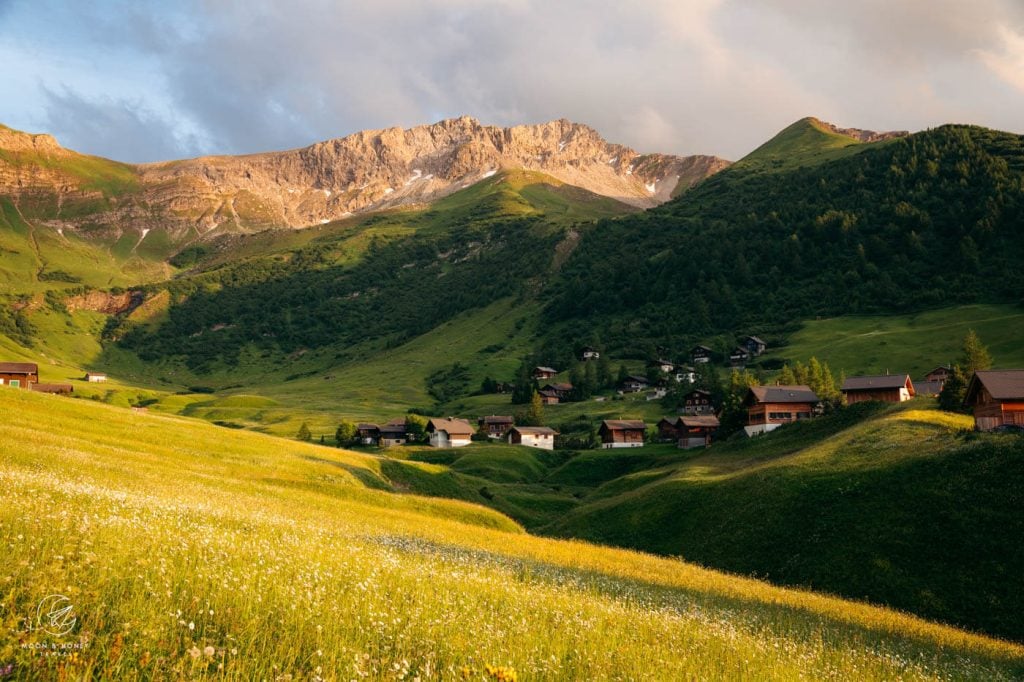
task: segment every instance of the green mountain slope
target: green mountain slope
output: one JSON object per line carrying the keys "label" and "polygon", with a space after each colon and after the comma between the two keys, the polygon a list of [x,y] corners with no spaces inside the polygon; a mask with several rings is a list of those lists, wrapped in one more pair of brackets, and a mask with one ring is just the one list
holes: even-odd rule
{"label": "green mountain slope", "polygon": [[738,162],[734,169],[746,171],[767,171],[790,170],[803,166],[814,166],[858,153],[872,146],[895,139],[899,134],[873,135],[870,142],[864,141],[850,131],[842,131],[811,116],[792,124]]}
{"label": "green mountain slope", "polygon": [[[673,560],[579,543],[530,537],[493,512],[461,503],[390,494],[375,458],[221,429],[190,420],[134,413],[100,405],[8,389],[0,390],[6,437],[0,440],[0,540],[5,548],[3,619],[0,650],[14,679],[146,677],[204,679],[320,678],[498,678],[497,667],[529,679],[839,678],[844,679],[1014,679],[1024,674],[1024,648],[877,608],[725,575]],[[37,648],[55,637],[21,626],[37,612],[40,600],[55,592],[66,596],[79,620],[60,642],[88,642],[74,657],[40,656]]]}
{"label": "green mountain slope", "polygon": [[971,418],[937,411],[933,405],[916,401],[896,408],[862,403],[836,417],[790,426],[762,438],[717,444],[709,452],[657,470],[644,470],[607,483],[548,528],[549,532],[681,557],[707,566],[879,603],[1009,638],[1024,639],[1020,615],[1024,590],[1017,567],[1024,561],[1024,547],[1013,539],[1024,535],[1024,520],[1019,512],[1024,481],[1024,440],[1017,436],[974,435]]}

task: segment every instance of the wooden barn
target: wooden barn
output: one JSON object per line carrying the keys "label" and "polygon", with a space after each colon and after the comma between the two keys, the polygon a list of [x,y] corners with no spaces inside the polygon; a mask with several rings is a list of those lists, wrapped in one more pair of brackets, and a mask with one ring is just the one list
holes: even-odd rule
{"label": "wooden barn", "polygon": [[749,388],[744,403],[748,413],[748,425],[743,428],[748,436],[758,435],[773,430],[779,426],[792,422],[812,418],[816,413],[821,399],[806,385],[779,385],[777,386],[757,386]]}
{"label": "wooden barn", "polygon": [[550,367],[542,366],[538,366],[534,368],[532,375],[535,380],[541,381],[550,379],[558,374],[558,370]]}
{"label": "wooden barn", "polygon": [[658,426],[659,440],[666,442],[675,442],[679,448],[684,449],[699,447],[704,447],[710,444],[720,425],[718,418],[713,415],[690,416],[685,415],[672,418],[668,416],[659,421]]}
{"label": "wooden barn", "polygon": [[647,425],[641,420],[604,420],[599,429],[599,433],[602,443],[602,448],[628,448],[643,447]]}
{"label": "wooden barn", "polygon": [[407,432],[405,420],[402,416],[391,420],[385,424],[378,426],[379,437],[378,444],[382,447],[390,447],[407,443]]}
{"label": "wooden barn", "polygon": [[909,400],[916,395],[915,387],[909,375],[903,374],[887,375],[856,376],[847,378],[840,389],[848,404],[867,401],[901,402]]}
{"label": "wooden barn", "polygon": [[514,425],[514,420],[512,416],[507,416],[491,415],[478,418],[478,424],[486,430],[488,437],[498,439],[503,438]]}
{"label": "wooden barn", "polygon": [[1024,368],[1013,370],[988,370],[975,372],[967,387],[964,404],[973,408],[976,429],[980,431],[988,431],[1007,426],[1024,428]]}
{"label": "wooden barn", "polygon": [[0,362],[0,385],[27,389],[31,383],[39,383],[38,365],[34,363],[10,362]]}

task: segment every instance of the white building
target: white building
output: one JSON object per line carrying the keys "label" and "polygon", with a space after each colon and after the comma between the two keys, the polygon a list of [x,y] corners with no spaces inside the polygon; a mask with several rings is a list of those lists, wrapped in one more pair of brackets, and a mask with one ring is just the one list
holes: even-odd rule
{"label": "white building", "polygon": [[467,446],[471,443],[471,439],[475,431],[474,427],[466,420],[452,418],[442,419],[430,419],[425,431],[429,434],[429,443],[431,447],[440,448],[451,448]]}
{"label": "white building", "polygon": [[548,427],[515,426],[509,431],[508,440],[509,444],[521,445],[549,450],[554,450],[554,439],[558,432]]}

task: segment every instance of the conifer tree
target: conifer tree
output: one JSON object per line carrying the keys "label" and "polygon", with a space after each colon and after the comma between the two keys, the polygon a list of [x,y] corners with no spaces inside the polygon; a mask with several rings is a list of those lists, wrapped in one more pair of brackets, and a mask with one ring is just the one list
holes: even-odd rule
{"label": "conifer tree", "polygon": [[298,440],[308,442],[312,440],[312,435],[308,425],[306,422],[303,422],[300,427],[297,433],[296,437]]}
{"label": "conifer tree", "polygon": [[960,362],[961,368],[965,376],[969,378],[975,371],[989,369],[992,365],[992,358],[987,348],[982,344],[980,339],[974,330],[970,329],[963,341],[962,346],[962,356]]}

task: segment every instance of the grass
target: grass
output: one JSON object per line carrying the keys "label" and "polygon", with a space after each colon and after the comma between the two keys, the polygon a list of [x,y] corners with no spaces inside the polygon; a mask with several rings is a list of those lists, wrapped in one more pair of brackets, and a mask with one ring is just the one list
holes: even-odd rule
{"label": "grass", "polygon": [[684,557],[712,567],[869,600],[1014,639],[1024,639],[1020,615],[1024,590],[1016,567],[1024,561],[1024,545],[1007,539],[1024,535],[1017,492],[1024,483],[1024,438],[973,434],[971,417],[940,412],[928,398],[898,406],[858,405],[832,417],[787,427],[762,438],[719,443],[707,451],[660,468],[643,467],[601,486],[565,515],[540,531]]}
{"label": "grass", "polygon": [[732,173],[742,171],[773,172],[791,170],[801,167],[813,166],[839,159],[888,142],[863,143],[858,139],[837,133],[830,129],[814,118],[804,118],[787,127],[771,139],[731,166]]}
{"label": "grass", "polygon": [[908,372],[916,380],[936,366],[953,362],[960,356],[962,339],[973,328],[990,350],[997,368],[1011,368],[1024,367],[1024,345],[1019,340],[1024,337],[1024,309],[1018,306],[981,304],[953,307],[907,315],[862,317],[850,316],[805,322],[801,329],[793,335],[785,347],[770,350],[765,358],[800,360],[805,362],[811,355],[828,362],[834,372],[846,371],[846,375]]}
{"label": "grass", "polygon": [[[0,571],[0,663],[13,666],[9,678],[228,679],[499,679],[498,666],[525,679],[940,679],[1009,680],[1024,674],[1024,648],[874,607],[726,575],[675,560],[581,543],[530,537],[506,519],[478,506],[390,493],[374,457],[226,430],[192,420],[139,414],[91,403],[8,390],[0,392],[6,438],[0,440],[0,474],[6,503],[0,507],[0,541],[6,556]],[[67,596],[79,621],[63,638],[29,628],[41,599],[54,592]],[[48,657],[41,645],[80,645]]]}

